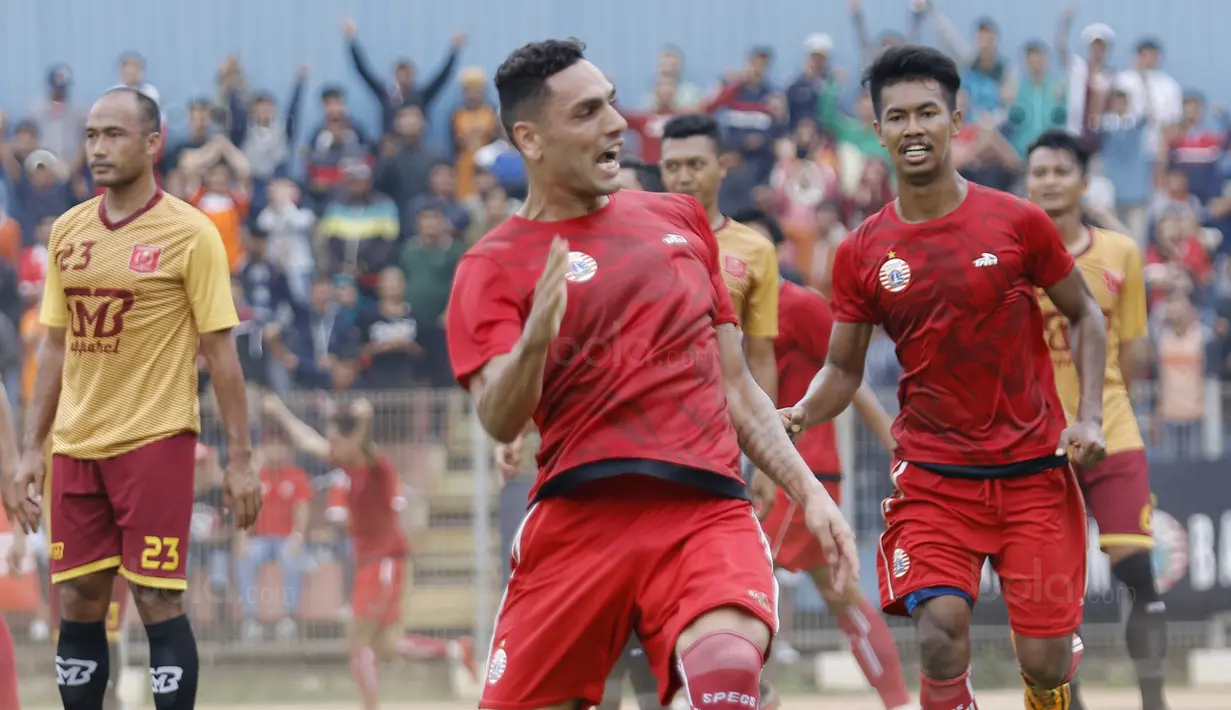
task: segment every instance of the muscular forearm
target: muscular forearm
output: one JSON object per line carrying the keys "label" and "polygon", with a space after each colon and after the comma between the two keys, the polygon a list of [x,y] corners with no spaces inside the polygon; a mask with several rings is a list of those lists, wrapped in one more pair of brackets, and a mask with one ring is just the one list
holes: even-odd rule
{"label": "muscular forearm", "polygon": [[44,339],[38,355],[37,372],[28,412],[23,444],[26,451],[41,451],[54,423],[61,393],[62,375],[65,355],[64,336],[62,330],[58,336],[53,332]]}
{"label": "muscular forearm", "polygon": [[862,383],[862,373],[852,373],[831,365],[826,365],[814,378],[805,396],[797,405],[805,410],[805,427],[810,427],[834,419],[850,405]]}
{"label": "muscular forearm", "polygon": [[1081,392],[1077,416],[1078,420],[1095,422],[1101,424],[1103,417],[1103,391],[1106,362],[1106,341],[1105,320],[1101,312],[1096,308],[1087,308],[1077,322],[1071,324],[1071,331],[1075,337],[1073,348]]}
{"label": "muscular forearm", "polygon": [[546,364],[547,346],[529,344],[524,337],[494,372],[485,372],[478,404],[479,419],[487,433],[500,443],[510,443],[525,429],[539,403],[543,385],[543,374]]}
{"label": "muscular forearm", "polygon": [[727,388],[728,407],[741,449],[755,465],[789,495],[791,499],[802,505],[809,497],[827,494],[802,459],[783,427],[773,403],[749,375],[741,382]]}

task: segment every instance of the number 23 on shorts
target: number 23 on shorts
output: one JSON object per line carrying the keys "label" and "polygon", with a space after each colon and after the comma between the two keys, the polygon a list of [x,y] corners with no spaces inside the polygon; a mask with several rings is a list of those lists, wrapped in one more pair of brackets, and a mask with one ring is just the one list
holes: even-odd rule
{"label": "number 23 on shorts", "polygon": [[179,544],[181,540],[177,537],[168,537],[146,536],[144,540],[146,546],[141,555],[141,568],[147,570],[154,570],[173,571],[178,569],[180,563]]}

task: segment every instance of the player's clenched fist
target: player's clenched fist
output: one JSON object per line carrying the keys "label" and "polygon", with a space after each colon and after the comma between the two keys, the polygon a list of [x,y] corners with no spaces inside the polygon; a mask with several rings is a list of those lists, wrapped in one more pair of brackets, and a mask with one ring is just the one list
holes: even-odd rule
{"label": "player's clenched fist", "polygon": [[800,435],[805,429],[805,412],[803,408],[798,406],[784,408],[779,410],[779,416],[784,427],[789,436],[794,439]]}
{"label": "player's clenched fist", "polygon": [[859,578],[859,561],[853,533],[844,517],[831,497],[821,488],[817,493],[809,496],[804,505],[805,522],[808,528],[818,539],[824,552],[827,563],[832,568],[835,592],[843,592],[846,584],[857,582]]}
{"label": "player's clenched fist", "polygon": [[545,347],[558,335],[567,305],[567,281],[566,277],[569,272],[569,248],[566,240],[556,236],[552,241],[545,267],[535,287],[533,303],[527,320],[526,331],[530,340],[529,344],[538,347]]}
{"label": "player's clenched fist", "polygon": [[255,523],[264,501],[258,473],[249,455],[229,455],[223,485],[226,506],[234,513],[237,528],[248,529]]}
{"label": "player's clenched fist", "polygon": [[1057,450],[1057,455],[1065,454],[1071,447],[1073,454],[1073,461],[1076,465],[1086,468],[1094,465],[1103,460],[1107,455],[1105,441],[1101,426],[1097,423],[1086,421],[1077,421],[1063,430]]}

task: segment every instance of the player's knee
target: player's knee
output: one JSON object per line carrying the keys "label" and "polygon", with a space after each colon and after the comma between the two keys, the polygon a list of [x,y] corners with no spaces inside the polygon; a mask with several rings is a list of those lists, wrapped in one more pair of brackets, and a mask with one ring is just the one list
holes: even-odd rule
{"label": "player's knee", "polygon": [[86,575],[59,583],[59,601],[61,618],[72,621],[91,622],[104,621],[110,606],[114,575],[111,571]]}
{"label": "player's knee", "polygon": [[942,596],[933,598],[915,608],[913,615],[916,622],[922,670],[926,676],[936,679],[954,678],[962,674],[970,666],[971,650],[969,633],[970,625],[970,606],[964,598],[957,596]]}
{"label": "player's knee", "polygon": [[1021,672],[1034,686],[1041,688],[1057,688],[1067,682],[1072,674],[1072,660],[1073,642],[1071,636],[1048,638],[1029,638],[1017,636],[1015,640],[1015,648]]}
{"label": "player's knee", "polygon": [[157,624],[180,616],[185,615],[184,592],[180,590],[159,589],[145,586],[134,583],[130,583],[134,604],[144,625]]}
{"label": "player's knee", "polygon": [[678,654],[678,669],[684,689],[688,694],[691,707],[698,708],[716,705],[734,705],[757,709],[759,703],[759,681],[764,658],[761,649],[748,637],[732,631],[714,631],[703,635]]}

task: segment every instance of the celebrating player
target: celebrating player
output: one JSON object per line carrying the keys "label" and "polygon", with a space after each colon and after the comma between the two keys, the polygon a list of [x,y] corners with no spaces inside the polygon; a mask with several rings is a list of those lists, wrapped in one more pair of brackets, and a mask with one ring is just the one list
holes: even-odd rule
{"label": "celebrating player", "polygon": [[388,459],[378,451],[372,441],[372,406],[364,399],[332,414],[324,436],[296,417],[275,394],[265,396],[262,407],[286,432],[296,448],[332,466],[340,467],[345,474],[345,508],[357,564],[352,603],[354,618],[350,633],[350,666],[365,710],[375,710],[379,704],[379,661],[399,656],[408,660],[449,659],[461,662],[474,675],[473,650],[469,638],[451,641],[416,635],[400,635],[402,602],[409,546],[398,515],[405,506],[397,475]]}
{"label": "celebrating player", "polygon": [[[1143,710],[1166,710],[1163,694],[1163,664],[1167,639],[1164,602],[1158,594],[1149,552],[1154,546],[1151,524],[1151,498],[1146,449],[1131,404],[1129,390],[1147,331],[1146,299],[1140,252],[1132,237],[1083,225],[1082,200],[1087,186],[1089,153],[1078,139],[1064,131],[1054,130],[1043,133],[1028,149],[1027,186],[1030,200],[1048,212],[1107,319],[1107,358],[1104,394],[1104,429],[1109,457],[1095,466],[1075,470],[1087,504],[1098,525],[1101,549],[1109,556],[1113,573],[1131,593],[1132,605],[1126,628],[1126,644],[1138,675]],[[1079,406],[1080,388],[1074,362],[1068,322],[1045,294],[1039,296],[1046,341],[1050,350],[1061,401],[1070,418]],[[1080,705],[1074,693],[1074,707]]]}
{"label": "celebrating player", "polygon": [[[975,704],[969,678],[971,609],[978,593],[981,569],[989,556],[1001,579],[1030,709],[1069,708],[1069,680],[1077,662],[1072,635],[1081,622],[1086,570],[1085,509],[1065,452],[1071,447],[1077,464],[1089,466],[1103,458],[1102,397],[1106,339],[1103,316],[1050,219],[1035,205],[964,180],[954,169],[950,141],[961,129],[961,114],[954,106],[961,79],[953,61],[934,49],[908,45],[887,49],[864,75],[874,105],[877,131],[895,166],[900,197],[867,220],[839,246],[834,265],[832,305],[836,320],[826,364],[803,401],[782,413],[786,425],[796,431],[831,419],[844,409],[860,386],[869,338],[878,323],[894,341],[904,371],[898,388],[901,410],[892,430],[898,446],[892,472],[896,490],[882,505],[887,528],[880,542],[878,572],[883,609],[915,619],[921,649],[923,710],[946,710]],[[1041,287],[1072,324],[1081,394],[1074,423],[1066,428],[1034,291]]]}
{"label": "celebrating player", "polygon": [[736,467],[740,449],[805,508],[809,527],[821,540],[841,586],[858,572],[852,535],[832,500],[802,461],[775,416],[772,403],[748,373],[708,216],[689,197],[618,190],[620,137],[628,126],[614,107],[614,89],[576,41],[547,40],[526,45],[507,57],[496,75],[504,127],[527,164],[529,195],[521,211],[474,245],[459,266],[448,311],[449,348],[456,377],[472,393],[483,428],[501,443],[515,440],[532,417],[542,436],[531,506],[512,549],[514,568],[497,619],[481,706],[490,710],[561,709],[600,703],[607,674],[634,629],[644,644],[664,706],[682,684],[693,708],[721,702],[756,705],[760,671],[776,625],[776,589],[771,560]]}
{"label": "celebrating player", "polygon": [[[836,591],[822,550],[807,530],[801,510],[781,492],[762,525],[769,538],[776,566],[795,572],[807,571],[850,643],[851,650],[869,683],[889,710],[906,710],[912,701],[902,674],[901,664],[893,636],[879,610],[864,596],[857,585],[849,585],[841,592]],[[834,319],[827,300],[814,290],[785,281],[781,282],[778,319],[779,334],[774,342],[778,372],[779,400],[783,407],[803,399],[812,380],[824,364]],[[842,470],[833,425],[828,421],[804,433],[795,444],[808,465],[836,501],[840,501]],[[853,398],[854,408],[886,449],[891,452],[897,447],[890,430],[891,420],[866,384],[859,387]]]}
{"label": "celebrating player", "polygon": [[99,708],[105,692],[110,664],[105,625],[116,572],[128,581],[148,635],[154,702],[157,710],[186,710],[194,706],[198,680],[198,649],[185,610],[187,546],[193,501],[194,454],[199,427],[196,356],[199,347],[207,361],[227,439],[226,495],[241,529],[254,523],[261,505],[260,485],[252,462],[243,378],[230,330],[237,322],[223,242],[213,224],[194,207],[160,191],[153,177],[153,161],[161,146],[158,105],[136,90],[119,87],[107,92],[91,107],[84,145],[92,174],[105,193],[66,212],[54,225],[49,246],[55,266],[47,271],[40,321],[50,329],[40,352],[22,463],[7,503],[27,530],[38,526],[44,473],[44,443],[54,427],[48,520],[52,582],[60,585],[60,630],[56,659],[59,690],[66,710]]}

